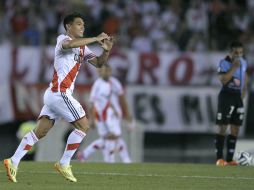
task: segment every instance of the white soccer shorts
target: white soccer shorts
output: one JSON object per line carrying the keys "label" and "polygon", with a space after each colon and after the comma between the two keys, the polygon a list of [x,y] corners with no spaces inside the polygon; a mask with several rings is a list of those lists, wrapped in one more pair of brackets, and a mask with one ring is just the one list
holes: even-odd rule
{"label": "white soccer shorts", "polygon": [[109,107],[107,111],[107,114],[106,121],[97,121],[97,128],[99,136],[104,137],[108,135],[108,134],[112,134],[117,136],[121,136],[121,118],[120,118],[116,115],[111,107]]}
{"label": "white soccer shorts", "polygon": [[73,122],[85,116],[86,115],[84,110],[79,102],[75,99],[74,99],[72,95],[68,93],[57,92],[53,92],[49,89],[47,89],[44,95],[44,105],[39,116],[39,118],[44,115],[48,116],[51,119],[57,119],[62,118],[69,122]]}

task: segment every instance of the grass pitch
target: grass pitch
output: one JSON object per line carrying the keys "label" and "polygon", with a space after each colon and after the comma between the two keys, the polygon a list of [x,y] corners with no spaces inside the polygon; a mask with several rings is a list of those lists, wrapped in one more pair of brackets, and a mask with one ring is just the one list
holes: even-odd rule
{"label": "grass pitch", "polygon": [[12,183],[8,181],[3,164],[0,167],[0,190],[48,190],[46,189],[55,190],[110,190],[246,190],[254,189],[254,167],[243,167],[239,166],[217,167],[213,165],[187,164],[156,164],[152,163],[132,164],[116,164],[94,163],[81,163],[73,162],[73,172],[79,182],[73,183],[67,181],[58,173],[53,168],[54,163],[44,162],[21,162],[17,176],[18,183]]}

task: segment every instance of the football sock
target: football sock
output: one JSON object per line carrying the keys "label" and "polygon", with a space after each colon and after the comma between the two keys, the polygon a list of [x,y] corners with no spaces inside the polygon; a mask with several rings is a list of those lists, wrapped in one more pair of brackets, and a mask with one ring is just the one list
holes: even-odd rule
{"label": "football sock", "polygon": [[65,150],[61,159],[60,160],[60,164],[63,166],[68,166],[72,157],[79,146],[83,139],[86,135],[85,133],[80,130],[76,129],[74,129],[70,134],[67,140],[67,144],[66,145]]}
{"label": "football sock", "polygon": [[20,161],[25,155],[33,146],[38,140],[38,139],[34,133],[35,132],[31,131],[25,135],[21,141],[16,151],[12,157],[11,158],[12,162],[15,167],[18,167],[18,165]]}
{"label": "football sock", "polygon": [[223,152],[225,137],[226,136],[222,135],[217,134],[215,140],[215,146],[216,150],[215,148],[217,160],[219,159],[223,159]]}
{"label": "football sock", "polygon": [[89,145],[82,151],[82,156],[85,160],[89,158],[88,157],[96,151],[102,149],[104,145],[104,140],[100,138],[101,139],[98,139],[94,141]]}
{"label": "football sock", "polygon": [[104,161],[110,163],[114,163],[115,161],[115,155],[116,141],[114,140],[105,140],[105,144],[104,157]]}
{"label": "football sock", "polygon": [[121,158],[124,163],[130,163],[131,161],[131,159],[130,159],[126,144],[122,138],[120,138],[117,142],[117,149]]}
{"label": "football sock", "polygon": [[237,137],[236,137],[232,135],[228,135],[227,138],[227,154],[226,161],[228,162],[232,161],[235,151],[236,141],[237,141]]}

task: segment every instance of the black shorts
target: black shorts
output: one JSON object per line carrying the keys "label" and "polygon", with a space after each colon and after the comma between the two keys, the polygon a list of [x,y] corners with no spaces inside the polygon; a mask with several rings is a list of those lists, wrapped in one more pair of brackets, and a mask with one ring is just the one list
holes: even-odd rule
{"label": "black shorts", "polygon": [[244,116],[244,111],[243,102],[240,94],[236,93],[222,92],[220,92],[218,96],[218,110],[216,120],[216,124],[221,125],[226,125],[231,124],[239,126],[242,125],[243,120]]}

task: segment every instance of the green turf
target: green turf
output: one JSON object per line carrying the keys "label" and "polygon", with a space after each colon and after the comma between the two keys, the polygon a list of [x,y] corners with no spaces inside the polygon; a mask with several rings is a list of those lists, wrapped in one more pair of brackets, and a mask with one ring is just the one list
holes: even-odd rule
{"label": "green turf", "polygon": [[61,175],[54,171],[53,167],[53,163],[43,162],[22,162],[19,167],[19,171],[17,175],[18,183],[10,183],[7,179],[3,165],[2,163],[0,167],[0,190],[7,190],[11,189],[16,190],[45,190],[49,189],[60,190],[70,190],[74,189],[91,190],[162,190],[243,190],[249,190],[254,189],[254,167],[242,167],[238,166],[230,167],[217,167],[213,165],[187,164],[153,164],[149,163],[139,164],[115,164],[93,163],[79,163],[73,162],[73,172],[79,182],[75,183],[71,183],[65,180]]}

